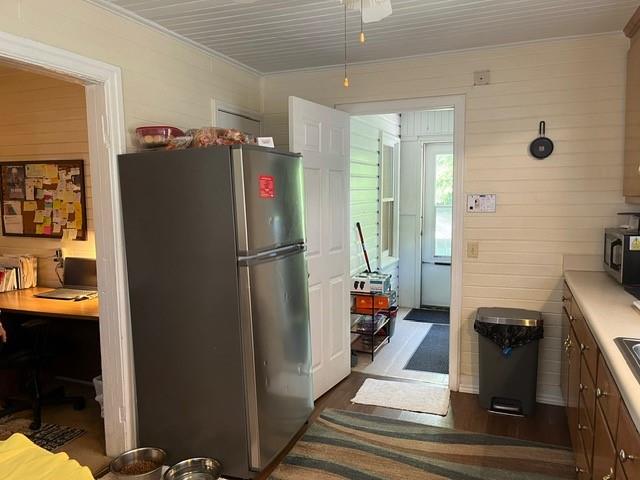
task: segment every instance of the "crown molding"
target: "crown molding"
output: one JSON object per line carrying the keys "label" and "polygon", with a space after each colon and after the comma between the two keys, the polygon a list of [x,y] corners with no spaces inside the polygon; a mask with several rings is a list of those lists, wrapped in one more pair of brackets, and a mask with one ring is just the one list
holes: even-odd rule
{"label": "crown molding", "polygon": [[624,32],[627,37],[631,38],[635,36],[640,29],[640,7],[634,12],[634,13],[624,28]]}
{"label": "crown molding", "polygon": [[185,44],[224,62],[256,76],[261,77],[264,73],[215,50],[207,47],[186,37],[166,28],[159,24],[121,7],[106,0],[84,0],[99,8],[126,19],[155,30],[179,41]]}

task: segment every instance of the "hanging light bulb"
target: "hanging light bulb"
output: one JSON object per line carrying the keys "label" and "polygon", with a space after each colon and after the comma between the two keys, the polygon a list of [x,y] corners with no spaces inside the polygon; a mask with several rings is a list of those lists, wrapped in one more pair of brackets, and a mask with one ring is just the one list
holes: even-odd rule
{"label": "hanging light bulb", "polygon": [[361,23],[361,27],[359,36],[359,40],[362,45],[366,42],[366,37],[364,31],[364,23],[363,19],[364,11],[364,0],[361,0],[360,11],[361,15],[360,17]]}
{"label": "hanging light bulb", "polygon": [[347,6],[345,1],[344,6],[344,75],[343,86],[347,89],[350,85],[350,83],[347,72]]}

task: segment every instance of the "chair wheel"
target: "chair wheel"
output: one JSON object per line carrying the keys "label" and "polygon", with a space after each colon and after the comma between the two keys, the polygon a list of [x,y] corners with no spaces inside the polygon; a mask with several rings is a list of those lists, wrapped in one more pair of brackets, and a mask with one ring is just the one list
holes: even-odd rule
{"label": "chair wheel", "polygon": [[74,410],[83,410],[86,406],[86,402],[84,398],[80,398],[76,400],[75,400],[72,405]]}

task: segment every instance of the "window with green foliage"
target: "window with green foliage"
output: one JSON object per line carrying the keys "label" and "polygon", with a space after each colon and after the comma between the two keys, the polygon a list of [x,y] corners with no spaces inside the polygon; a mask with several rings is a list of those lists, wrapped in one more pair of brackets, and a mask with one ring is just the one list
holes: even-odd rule
{"label": "window with green foliage", "polygon": [[435,187],[434,191],[435,195],[434,204],[435,226],[434,237],[434,257],[451,257],[452,223],[453,175],[453,154],[449,153],[439,153],[435,155]]}

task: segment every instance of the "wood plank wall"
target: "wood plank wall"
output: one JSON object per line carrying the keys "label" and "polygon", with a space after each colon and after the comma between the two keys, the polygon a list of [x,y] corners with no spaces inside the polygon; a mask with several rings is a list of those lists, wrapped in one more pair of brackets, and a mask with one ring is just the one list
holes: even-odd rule
{"label": "wood plank wall", "polygon": [[92,201],[91,174],[88,159],[89,155],[85,98],[85,91],[82,85],[0,64],[0,161],[84,159],[85,174],[88,238],[84,241],[64,241],[56,239],[0,236],[0,254],[7,253],[13,254],[30,253],[39,256],[39,284],[45,286],[58,286],[59,282],[55,272],[52,257],[56,248],[62,248],[65,255],[95,258],[95,242]]}
{"label": "wood plank wall", "polygon": [[[398,137],[400,132],[400,116],[396,114],[381,115],[353,116],[350,123],[351,133],[350,138],[351,164],[350,179],[351,201],[351,219],[350,223],[351,233],[351,258],[350,262],[352,274],[364,271],[366,267],[355,224],[360,221],[372,269],[376,270],[380,268],[380,226],[379,205],[380,199],[379,190],[380,168],[380,139],[383,132]],[[385,272],[393,275],[393,288],[397,288],[398,282],[398,270],[397,265],[391,265]]]}

